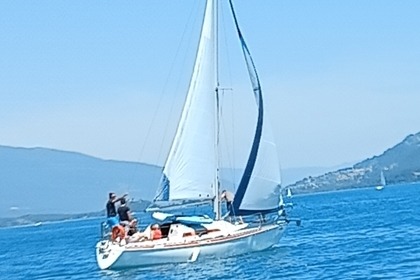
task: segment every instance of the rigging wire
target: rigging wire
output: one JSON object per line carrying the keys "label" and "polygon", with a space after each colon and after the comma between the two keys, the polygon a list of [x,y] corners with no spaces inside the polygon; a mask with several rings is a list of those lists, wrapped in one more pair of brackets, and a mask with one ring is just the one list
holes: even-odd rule
{"label": "rigging wire", "polygon": [[[168,137],[169,128],[173,113],[176,102],[174,102],[175,97],[176,96],[172,95],[173,98],[170,103],[171,105],[166,121],[163,137],[162,136],[157,160],[159,161],[162,155],[164,148],[164,144]],[[183,42],[187,32],[189,26],[196,26],[198,19],[197,15],[201,13],[197,12],[199,5],[196,5],[190,12],[188,19],[185,26],[177,49],[176,58],[180,52],[182,42]],[[188,60],[187,57],[191,52],[187,50],[184,53],[182,60],[181,69],[187,69],[186,65]],[[174,91],[178,92],[180,87],[182,78],[179,74]],[[185,41],[191,42],[193,39],[193,32],[189,32],[189,38]],[[172,76],[175,63],[175,58],[168,76]],[[180,111],[175,119],[180,119]],[[195,16],[192,24],[188,24],[192,21],[193,14]],[[191,49],[192,44],[188,44]],[[191,73],[193,70],[191,68]],[[191,77],[191,74],[188,76]]]}
{"label": "rigging wire", "polygon": [[[153,113],[153,115],[148,127],[142,146],[140,153],[140,157],[144,156],[144,152],[146,147],[149,142],[152,135],[152,128],[156,127],[157,117],[163,115],[159,113],[162,111],[165,94],[168,90],[168,86],[170,78],[174,76],[174,69],[179,56],[182,44],[185,40],[188,28],[192,24],[190,24],[192,20],[194,26],[197,20],[197,15],[193,21],[192,18],[193,16],[198,14],[197,11],[199,7],[197,3],[191,9],[186,22],[173,59],[169,68],[168,74],[167,74],[163,84],[162,89],[159,95],[158,104],[156,108]],[[161,138],[160,144],[153,163],[154,165],[159,166],[164,147],[165,140],[167,140],[168,135],[168,129],[172,114],[173,114],[175,103],[173,100],[175,98],[172,94],[172,100],[169,100],[171,105],[169,112],[165,114],[166,116],[163,135]],[[177,92],[181,82],[181,78],[179,74],[174,92]],[[186,64],[187,51],[182,58],[183,64]],[[189,36],[188,41],[191,41],[192,33],[191,31]]]}

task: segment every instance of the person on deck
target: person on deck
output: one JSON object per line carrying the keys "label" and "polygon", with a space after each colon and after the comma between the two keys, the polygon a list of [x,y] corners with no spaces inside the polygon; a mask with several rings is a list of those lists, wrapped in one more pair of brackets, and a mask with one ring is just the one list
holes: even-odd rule
{"label": "person on deck", "polygon": [[148,239],[148,237],[145,232],[140,232],[137,227],[137,223],[138,224],[136,219],[132,219],[134,220],[131,220],[128,227],[127,236],[129,242],[135,242],[142,241],[146,239]]}
{"label": "person on deck", "polygon": [[226,201],[226,207],[229,215],[233,215],[234,213],[232,205],[234,197],[233,193],[230,192],[226,190],[223,190],[221,194],[220,199],[222,201]]}
{"label": "person on deck", "polygon": [[118,208],[117,212],[120,220],[120,224],[125,225],[123,226],[128,226],[130,221],[134,219],[133,218],[131,214],[130,209],[126,204],[126,200],[123,196],[120,201],[121,205]]}
{"label": "person on deck", "polygon": [[162,237],[162,233],[158,224],[155,224],[151,226],[151,232],[150,239],[153,240],[161,239]]}
{"label": "person on deck", "polygon": [[119,201],[127,196],[126,194],[121,197],[117,198],[116,194],[112,192],[110,193],[109,194],[109,199],[106,205],[107,217],[107,225],[111,228],[119,224],[115,203]]}
{"label": "person on deck", "polygon": [[138,224],[136,219],[132,219],[134,220],[130,221],[128,228],[127,236],[128,234],[128,236],[132,236],[136,234],[137,232],[138,234],[138,230],[137,226]]}
{"label": "person on deck", "polygon": [[[227,212],[225,215],[225,216],[229,216],[229,221],[231,221],[231,217],[235,215],[233,207],[234,194],[226,190],[223,190],[221,194],[220,199],[222,201],[226,201],[226,204]],[[239,216],[240,223],[243,223],[243,220],[241,216]]]}

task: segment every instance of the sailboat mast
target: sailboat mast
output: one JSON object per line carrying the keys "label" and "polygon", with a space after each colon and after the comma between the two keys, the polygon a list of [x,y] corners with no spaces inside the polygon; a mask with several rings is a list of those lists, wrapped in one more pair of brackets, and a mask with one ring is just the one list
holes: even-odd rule
{"label": "sailboat mast", "polygon": [[214,58],[215,80],[215,117],[215,153],[216,157],[215,164],[215,180],[214,184],[215,196],[213,208],[215,215],[215,220],[221,220],[220,193],[220,184],[219,175],[220,171],[219,158],[219,150],[220,128],[220,114],[219,91],[219,71],[218,67],[219,65],[218,61],[219,57],[218,50],[218,0],[210,0],[213,4],[212,10],[213,12],[213,34],[214,38],[213,42],[214,46]]}

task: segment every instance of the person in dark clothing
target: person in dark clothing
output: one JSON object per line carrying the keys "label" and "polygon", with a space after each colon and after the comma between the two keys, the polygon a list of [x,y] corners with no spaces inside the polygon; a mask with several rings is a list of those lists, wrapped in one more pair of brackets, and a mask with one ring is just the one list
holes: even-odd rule
{"label": "person in dark clothing", "polygon": [[137,225],[137,221],[138,220],[134,219],[131,221],[130,222],[128,227],[127,236],[132,236],[136,234],[137,233],[138,233]]}
{"label": "person in dark clothing", "polygon": [[144,232],[140,232],[137,227],[138,221],[135,219],[134,219],[130,221],[127,232],[128,242],[135,242],[142,241],[146,239],[148,239],[150,234],[148,235]]}
{"label": "person in dark clothing", "polygon": [[130,208],[126,205],[126,201],[123,197],[120,201],[121,205],[117,208],[119,209],[117,210],[120,221],[121,224],[128,225],[131,220],[132,220],[132,216],[130,212]]}
{"label": "person in dark clothing", "polygon": [[121,197],[118,198],[115,193],[111,192],[110,194],[109,192],[109,199],[106,205],[107,217],[107,223],[110,228],[115,227],[113,226],[118,225],[119,221],[118,220],[117,213],[115,205],[116,202],[121,201],[121,199],[125,199],[125,198],[127,195],[126,194]]}

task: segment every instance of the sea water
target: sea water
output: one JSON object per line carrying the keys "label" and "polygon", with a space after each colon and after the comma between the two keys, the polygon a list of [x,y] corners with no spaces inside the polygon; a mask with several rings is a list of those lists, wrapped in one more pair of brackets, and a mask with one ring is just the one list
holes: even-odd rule
{"label": "sea water", "polygon": [[[409,185],[387,186],[382,192],[371,188],[292,197],[294,207],[290,211],[291,215],[302,219],[301,227],[290,225],[280,243],[273,248],[264,251],[223,259],[198,260],[193,263],[171,264],[115,271],[111,270],[100,270],[97,266],[95,258],[95,245],[100,235],[100,219],[96,219],[50,223],[35,227],[0,228],[0,279],[189,279],[420,279],[420,183]],[[144,224],[148,218],[139,215]]]}

